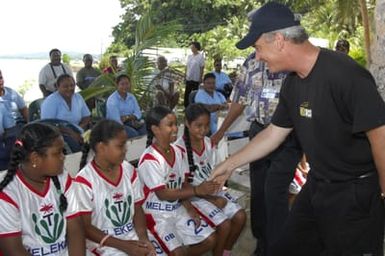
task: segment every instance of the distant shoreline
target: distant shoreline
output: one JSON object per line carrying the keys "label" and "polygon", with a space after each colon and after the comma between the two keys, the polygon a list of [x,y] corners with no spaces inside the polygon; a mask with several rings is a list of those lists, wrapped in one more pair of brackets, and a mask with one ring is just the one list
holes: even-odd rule
{"label": "distant shoreline", "polygon": [[[0,55],[0,59],[17,59],[36,60],[45,60],[49,61],[49,59],[48,52],[35,52],[37,53],[32,53],[8,54],[4,54]],[[62,52],[62,54],[66,54],[73,60],[82,60],[84,53],[76,52]],[[91,53],[94,57],[94,58],[98,59],[100,58],[100,54],[95,54]]]}

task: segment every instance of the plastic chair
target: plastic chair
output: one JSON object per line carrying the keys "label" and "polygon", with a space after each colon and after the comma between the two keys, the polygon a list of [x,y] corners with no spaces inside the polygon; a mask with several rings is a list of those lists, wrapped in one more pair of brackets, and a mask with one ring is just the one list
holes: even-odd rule
{"label": "plastic chair", "polygon": [[30,121],[34,121],[40,119],[41,109],[41,105],[44,99],[45,98],[39,98],[30,103],[29,108],[29,119]]}
{"label": "plastic chair", "polygon": [[190,104],[195,103],[195,97],[198,91],[199,90],[195,90],[191,91],[191,92],[189,96],[189,102]]}

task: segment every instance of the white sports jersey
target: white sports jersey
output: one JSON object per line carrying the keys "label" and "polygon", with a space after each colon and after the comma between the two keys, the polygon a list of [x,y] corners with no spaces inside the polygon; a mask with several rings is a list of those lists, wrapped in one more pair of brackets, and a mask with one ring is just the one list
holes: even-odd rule
{"label": "white sports jersey", "polygon": [[[76,176],[75,181],[79,203],[79,214],[91,214],[91,224],[104,232],[120,239],[127,240],[138,240],[133,223],[133,219],[135,203],[141,203],[144,199],[141,185],[135,169],[132,165],[125,161],[120,165],[120,174],[118,182],[114,183],[105,176],[96,165],[94,161],[90,161]],[[126,253],[111,247],[105,246],[98,249],[99,244],[87,239],[87,250],[97,255],[126,255]]]}
{"label": "white sports jersey", "polygon": [[[194,163],[197,167],[194,174],[193,179],[192,185],[196,186],[200,184],[204,181],[208,179],[215,164],[215,151],[209,137],[205,137],[203,141],[203,148],[201,152],[198,152],[192,149],[193,153]],[[187,152],[183,137],[182,135],[174,144],[186,152],[186,160],[187,158]]]}
{"label": "white sports jersey", "polygon": [[[68,204],[67,210],[62,214],[59,209],[60,202],[59,198],[61,192],[56,189],[52,180],[47,178],[44,192],[39,192],[26,182],[19,170],[13,180],[0,193],[0,237],[15,236],[21,236],[23,245],[30,254],[34,256],[52,255],[59,256],[68,255],[68,251],[66,237],[66,219],[76,216],[77,208],[77,203],[72,185],[72,180],[67,172],[58,176],[62,191],[64,191]],[[1,181],[6,173],[5,171],[0,178]]]}
{"label": "white sports jersey", "polygon": [[[193,198],[192,203],[196,208],[197,210],[205,220],[213,226],[217,226],[221,224],[224,220],[232,218],[242,208],[234,199],[230,194],[224,191],[219,192],[215,195],[225,198],[227,202],[226,206],[222,209],[220,209],[213,204],[209,202],[202,198],[196,197]],[[194,163],[197,167],[193,175],[192,185],[197,186],[207,179],[211,174],[212,169],[215,164],[216,151],[211,142],[210,138],[205,137],[203,141],[203,147],[201,152],[198,152],[192,148]],[[175,143],[178,147],[187,152],[183,135]]]}
{"label": "white sports jersey", "polygon": [[145,202],[143,206],[145,213],[151,213],[158,214],[162,211],[162,214],[174,214],[176,208],[180,206],[179,200],[169,201],[160,200],[156,195],[155,191],[163,188],[180,189],[185,179],[185,175],[188,173],[188,169],[185,163],[185,156],[183,151],[172,145],[169,146],[174,155],[174,159],[173,163],[169,163],[161,152],[157,149],[155,145],[152,145],[145,150],[139,161],[138,170],[140,178],[144,184],[145,198],[146,196]]}
{"label": "white sports jersey", "polygon": [[145,202],[143,206],[147,219],[147,225],[166,253],[172,251],[176,248],[185,245],[196,244],[201,242],[207,238],[213,231],[203,219],[200,227],[195,227],[191,218],[185,209],[178,200],[172,201],[165,201],[158,198],[155,192],[160,189],[166,188],[175,189],[180,189],[185,179],[185,175],[189,172],[186,164],[184,151],[174,145],[170,145],[171,150],[174,154],[174,161],[170,164],[154,144],[145,150],[140,159],[138,169],[139,175],[145,186]]}

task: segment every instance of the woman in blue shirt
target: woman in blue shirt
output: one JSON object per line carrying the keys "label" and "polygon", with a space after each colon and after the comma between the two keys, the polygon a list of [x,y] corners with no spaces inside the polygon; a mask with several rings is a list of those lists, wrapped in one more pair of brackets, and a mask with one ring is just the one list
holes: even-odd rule
{"label": "woman in blue shirt", "polygon": [[10,111],[11,111],[11,115],[16,122],[16,123],[19,127],[19,131],[22,127],[22,126],[28,122],[28,109],[23,98],[14,90],[12,88],[6,87],[4,85],[4,81],[3,76],[1,70],[0,71],[0,101],[4,102],[5,103],[5,107]]}
{"label": "woman in blue shirt", "polygon": [[129,138],[145,135],[146,133],[146,128],[142,119],[141,121],[142,115],[138,103],[134,95],[130,93],[131,85],[129,77],[125,74],[121,74],[116,78],[116,82],[117,90],[108,97],[107,104],[107,119],[115,120],[120,123],[125,125],[126,132]]}
{"label": "woman in blue shirt", "polygon": [[214,134],[216,132],[218,119],[217,112],[222,110],[226,110],[228,107],[227,102],[224,96],[219,92],[215,90],[215,75],[212,73],[205,73],[203,80],[203,88],[199,89],[195,97],[195,103],[202,103],[207,108],[210,113],[210,134]]}
{"label": "woman in blue shirt", "polygon": [[16,137],[16,125],[15,121],[12,117],[11,113],[5,104],[5,102],[0,101],[0,172],[1,170],[5,170],[8,168],[8,164],[10,160],[10,152],[15,141]]}
{"label": "woman in blue shirt", "polygon": [[89,126],[91,119],[91,114],[84,100],[81,95],[75,92],[75,80],[70,74],[62,74],[57,79],[56,85],[57,91],[48,96],[43,102],[41,108],[41,119],[55,119],[67,121],[75,127],[75,129],[59,126],[65,140],[73,152],[76,152],[81,150],[80,146],[83,141],[81,134]]}

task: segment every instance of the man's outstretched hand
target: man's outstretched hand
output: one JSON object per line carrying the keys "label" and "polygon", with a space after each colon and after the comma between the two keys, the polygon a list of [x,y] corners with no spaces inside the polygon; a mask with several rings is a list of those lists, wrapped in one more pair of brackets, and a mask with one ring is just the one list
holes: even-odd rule
{"label": "man's outstretched hand", "polygon": [[211,173],[209,180],[212,180],[220,184],[220,188],[221,190],[225,183],[231,175],[233,171],[228,165],[227,161],[225,161],[215,167]]}

